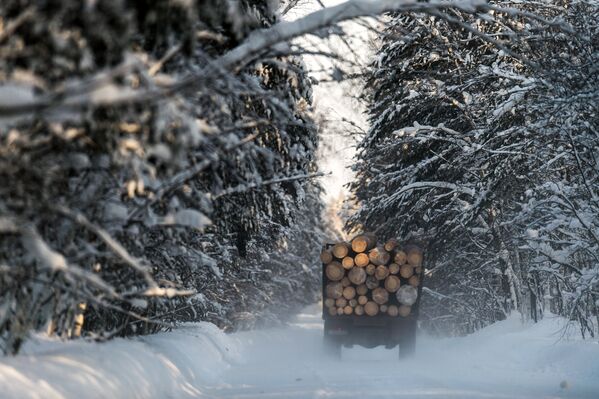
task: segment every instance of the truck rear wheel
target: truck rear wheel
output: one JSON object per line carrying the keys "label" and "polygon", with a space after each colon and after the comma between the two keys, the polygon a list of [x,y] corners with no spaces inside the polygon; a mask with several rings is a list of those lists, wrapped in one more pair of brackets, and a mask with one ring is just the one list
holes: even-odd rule
{"label": "truck rear wheel", "polygon": [[325,330],[324,340],[323,345],[324,343],[324,350],[327,356],[331,357],[335,359],[341,359],[342,342],[338,339],[327,334],[327,331]]}

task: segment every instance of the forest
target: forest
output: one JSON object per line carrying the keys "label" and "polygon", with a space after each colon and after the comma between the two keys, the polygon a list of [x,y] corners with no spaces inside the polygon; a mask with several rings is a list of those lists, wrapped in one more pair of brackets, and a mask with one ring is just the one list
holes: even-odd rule
{"label": "forest", "polygon": [[[78,338],[100,341],[172,330],[185,322],[209,321],[228,332],[280,324],[321,298],[321,245],[346,235],[366,231],[384,239],[417,240],[427,253],[420,328],[436,336],[469,334],[518,312],[535,322],[552,313],[566,317],[586,338],[596,338],[599,324],[599,4],[593,0],[540,2],[507,0],[440,2],[351,0],[292,21],[285,20],[286,13],[302,5],[303,1],[4,0],[0,6],[0,349],[7,355],[17,354],[30,336],[39,331],[65,339]],[[314,80],[303,59],[310,51],[295,39],[304,36],[346,38],[341,21],[373,16],[372,61],[357,76],[334,70],[332,80],[351,80],[367,110],[368,130],[356,134],[355,178],[349,185],[343,229],[337,228],[339,216],[324,198],[318,152],[323,130],[313,99]]]}

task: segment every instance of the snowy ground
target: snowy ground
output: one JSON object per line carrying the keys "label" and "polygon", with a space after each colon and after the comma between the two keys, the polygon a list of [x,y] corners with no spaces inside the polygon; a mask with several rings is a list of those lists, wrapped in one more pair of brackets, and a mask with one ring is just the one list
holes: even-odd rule
{"label": "snowy ground", "polygon": [[77,342],[61,343],[38,338],[26,346],[25,353],[15,358],[0,358],[0,398],[183,398],[194,397],[217,398],[531,398],[599,398],[599,344],[574,338],[561,339],[561,319],[549,318],[535,325],[523,325],[516,316],[467,337],[438,340],[420,336],[415,359],[398,361],[396,350],[354,348],[344,350],[341,362],[326,358],[321,353],[322,324],[316,306],[308,309],[289,328],[255,331],[226,335],[208,323],[193,324],[172,332],[131,340],[120,339],[104,344]]}

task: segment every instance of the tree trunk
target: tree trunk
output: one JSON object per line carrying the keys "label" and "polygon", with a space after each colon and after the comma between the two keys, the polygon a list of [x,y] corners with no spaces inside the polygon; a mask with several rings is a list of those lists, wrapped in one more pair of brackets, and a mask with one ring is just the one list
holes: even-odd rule
{"label": "tree trunk", "polygon": [[343,308],[343,310],[345,315],[350,315],[352,314],[354,310],[355,309],[348,305]]}
{"label": "tree trunk", "polygon": [[364,295],[360,295],[358,298],[358,304],[360,305],[364,305],[368,302],[368,298]]}

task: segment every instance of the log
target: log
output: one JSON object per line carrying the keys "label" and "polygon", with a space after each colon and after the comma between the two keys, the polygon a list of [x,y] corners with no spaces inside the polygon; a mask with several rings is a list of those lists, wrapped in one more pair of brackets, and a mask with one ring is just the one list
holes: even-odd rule
{"label": "log", "polygon": [[339,242],[334,245],[332,249],[332,253],[336,258],[341,259],[345,258],[349,253],[350,248],[351,248],[349,244],[345,242]]}
{"label": "log", "polygon": [[382,305],[380,305],[379,309],[381,313],[387,313],[388,311],[388,306],[384,304]]}
{"label": "log", "polygon": [[337,308],[334,306],[330,306],[332,307],[328,307],[328,311],[330,315],[335,316],[333,315],[337,315]]}
{"label": "log", "polygon": [[379,280],[375,278],[377,277],[372,276],[368,276],[365,283],[368,289],[373,289],[379,286]]}
{"label": "log", "polygon": [[378,304],[372,301],[368,301],[364,306],[364,312],[369,316],[374,316],[379,313],[379,308]]}
{"label": "log", "polygon": [[330,250],[323,249],[320,255],[320,258],[323,264],[327,264],[333,261],[333,256]]}
{"label": "log", "polygon": [[349,271],[348,276],[348,280],[349,278],[350,282],[357,286],[361,285],[362,284],[366,281],[367,276],[366,271],[362,268],[358,267],[354,267]]}
{"label": "log", "polygon": [[327,264],[325,268],[325,273],[328,279],[332,281],[337,281],[341,280],[344,276],[345,272],[342,266],[339,262],[332,262],[328,264]]}
{"label": "log", "polygon": [[397,276],[391,275],[386,278],[385,281],[384,285],[386,290],[391,293],[395,292],[400,288],[401,284],[400,280]]}
{"label": "log", "polygon": [[342,308],[346,306],[347,304],[347,300],[343,297],[339,297],[341,298],[336,299],[336,305],[339,309],[340,306]]}
{"label": "log", "polygon": [[356,289],[356,293],[359,295],[366,295],[368,291],[368,287],[364,284],[360,284]]}
{"label": "log", "polygon": [[344,314],[343,309],[343,307],[339,307],[335,310],[337,310],[337,315],[342,315]]}
{"label": "log", "polygon": [[326,285],[325,289],[327,298],[331,298],[336,299],[341,297],[343,292],[343,287],[341,283],[339,282],[334,282]]}
{"label": "log", "polygon": [[419,266],[422,264],[423,258],[423,254],[421,249],[417,247],[412,247],[408,250],[407,255],[407,262],[413,266]]}
{"label": "log", "polygon": [[399,313],[399,308],[395,305],[389,305],[388,309],[387,310],[387,314],[393,317],[396,317]]}
{"label": "log", "polygon": [[354,308],[348,305],[343,308],[344,315],[351,315],[353,313],[354,309]]}
{"label": "log", "polygon": [[393,251],[396,247],[397,247],[398,243],[397,239],[394,238],[390,238],[384,245],[384,249],[389,252]]}
{"label": "log", "polygon": [[422,266],[418,266],[414,268],[415,273],[420,274],[422,273]]}
{"label": "log", "polygon": [[358,305],[358,301],[356,299],[352,299],[348,301],[349,306],[352,306],[354,308]]}
{"label": "log", "polygon": [[368,264],[365,269],[368,276],[369,275],[374,275],[376,268],[377,267],[373,264]]}
{"label": "log", "polygon": [[348,300],[353,299],[356,295],[356,291],[354,287],[352,286],[347,286],[349,287],[345,287],[342,294],[344,298]]}
{"label": "log", "polygon": [[411,312],[411,307],[406,305],[400,305],[398,311],[399,315],[403,317],[407,317]]}
{"label": "log", "polygon": [[361,253],[366,251],[372,248],[376,245],[376,236],[370,232],[365,234],[359,235],[354,238],[351,243],[352,250],[357,253]]}
{"label": "log", "polygon": [[366,267],[369,263],[370,262],[368,254],[364,253],[359,253],[355,256],[354,261],[356,266],[361,267]]}
{"label": "log", "polygon": [[351,269],[354,265],[354,260],[352,257],[348,256],[347,256],[342,259],[342,264],[343,268],[347,270]]}
{"label": "log", "polygon": [[396,275],[395,274],[399,273],[400,267],[397,263],[391,263],[389,266],[389,270],[390,274]]}
{"label": "log", "polygon": [[408,264],[405,264],[400,267],[400,276],[406,279],[410,278],[414,273],[414,268],[412,265]]}
{"label": "log", "polygon": [[414,275],[415,276],[410,277],[408,281],[409,284],[414,287],[418,287],[420,284],[420,279],[418,276]]}
{"label": "log", "polygon": [[324,302],[325,307],[329,308],[335,305],[335,299],[331,298],[326,298]]}
{"label": "log", "polygon": [[407,253],[402,250],[398,250],[395,255],[394,258],[394,262],[400,265],[402,265],[406,263],[407,261]]}
{"label": "log", "polygon": [[380,305],[384,304],[384,303],[388,302],[389,298],[389,292],[383,288],[382,287],[378,287],[374,289],[372,293],[372,297],[373,301]]}
{"label": "log", "polygon": [[402,285],[398,291],[396,292],[396,296],[399,303],[403,305],[412,306],[416,301],[418,297],[418,293],[416,288],[410,285]]}
{"label": "log", "polygon": [[357,305],[354,310],[354,313],[359,316],[363,315],[364,313],[364,307],[361,305]]}
{"label": "log", "polygon": [[341,283],[343,287],[347,287],[347,286],[351,285],[351,283],[348,277],[344,277],[341,281]]}
{"label": "log", "polygon": [[364,295],[360,295],[357,300],[359,305],[364,305],[368,302],[368,298]]}
{"label": "log", "polygon": [[377,266],[380,265],[384,265],[388,263],[390,259],[390,254],[382,247],[376,247],[369,251],[369,258],[371,262],[372,263]]}
{"label": "log", "polygon": [[378,280],[384,280],[389,274],[389,270],[386,266],[382,265],[381,265],[376,268],[374,277],[375,276]]}

